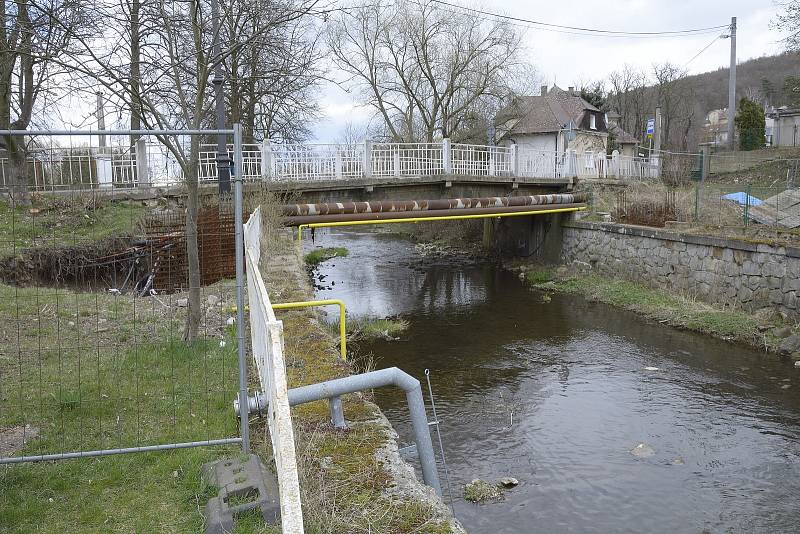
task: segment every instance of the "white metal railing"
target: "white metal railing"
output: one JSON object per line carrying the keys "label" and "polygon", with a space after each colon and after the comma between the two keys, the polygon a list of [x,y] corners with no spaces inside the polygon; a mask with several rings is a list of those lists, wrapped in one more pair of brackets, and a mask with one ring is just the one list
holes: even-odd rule
{"label": "white metal railing", "polygon": [[276,319],[259,267],[260,257],[261,219],[261,209],[257,207],[244,227],[244,245],[245,249],[252,353],[262,391],[268,401],[268,424],[279,487],[282,533],[303,534],[303,522],[294,437],[289,404],[287,379],[283,352],[284,348],[282,322]]}
{"label": "white metal railing", "polygon": [[[562,183],[573,178],[657,179],[660,174],[658,158],[648,159],[619,155],[606,156],[603,152],[561,153],[514,145],[507,147],[452,143],[446,139],[435,143],[375,143],[370,141],[354,144],[290,144],[252,143],[243,145],[242,174],[245,181],[306,182],[401,177],[452,175],[486,177],[517,177]],[[142,141],[134,146],[122,145],[104,148],[86,146],[32,150],[26,163],[29,185],[41,190],[65,188],[127,188],[150,185],[163,186],[182,182],[182,171],[174,157],[159,143]],[[216,145],[202,143],[198,163],[198,179],[204,183],[217,180],[217,156]],[[8,158],[0,158],[0,188],[9,185],[7,179],[9,163]],[[232,159],[233,146],[227,145],[229,155]]]}

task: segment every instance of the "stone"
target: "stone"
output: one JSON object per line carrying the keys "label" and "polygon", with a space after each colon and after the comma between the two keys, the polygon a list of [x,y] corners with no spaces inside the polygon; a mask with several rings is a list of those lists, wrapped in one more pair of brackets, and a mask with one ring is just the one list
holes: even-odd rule
{"label": "stone", "polygon": [[515,478],[511,477],[504,477],[499,480],[499,484],[502,486],[506,488],[511,488],[516,486],[519,485],[519,481]]}
{"label": "stone", "polygon": [[799,358],[796,362],[795,360],[795,367],[796,367],[800,368],[800,360]]}
{"label": "stone", "polygon": [[177,307],[188,307],[188,298],[179,298],[181,299],[177,299],[176,304]]}
{"label": "stone", "polygon": [[772,332],[772,335],[778,338],[783,339],[789,337],[792,333],[792,328],[789,326],[776,327]]}
{"label": "stone", "polygon": [[208,305],[211,306],[216,306],[221,300],[219,296],[215,295],[211,294],[213,295],[208,295],[207,300]]}
{"label": "stone", "polygon": [[684,465],[685,463],[683,459],[684,458],[678,457],[673,460],[672,460],[671,464],[676,466],[680,465]]}
{"label": "stone", "polygon": [[465,500],[478,503],[486,501],[499,499],[502,495],[502,491],[500,487],[480,479],[475,479],[464,486],[464,494]]}
{"label": "stone", "polygon": [[641,443],[629,451],[631,454],[639,458],[647,458],[652,456],[656,453],[654,449],[645,443]]}
{"label": "stone", "polygon": [[788,337],[782,341],[779,347],[779,353],[783,355],[788,355],[794,352],[800,351],[800,336],[795,334]]}

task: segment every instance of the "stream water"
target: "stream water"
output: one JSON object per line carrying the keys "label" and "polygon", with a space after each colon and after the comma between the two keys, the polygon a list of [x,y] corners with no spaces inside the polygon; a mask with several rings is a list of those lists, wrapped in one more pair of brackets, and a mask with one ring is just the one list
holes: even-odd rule
{"label": "stream water", "polygon": [[[400,316],[411,323],[398,341],[361,342],[355,349],[363,354],[372,353],[377,368],[397,366],[425,382],[424,369],[430,369],[457,517],[471,533],[565,532],[800,532],[800,370],[776,357],[721,341],[645,322],[634,314],[569,295],[546,295],[526,288],[514,274],[489,264],[454,258],[422,257],[408,240],[373,232],[336,230],[317,233],[314,246],[344,246],[350,255],[323,263],[315,273],[318,298],[343,298],[350,316]],[[508,475],[521,481],[498,502],[474,504],[463,499],[463,485],[476,477],[493,482]],[[375,391],[377,401],[406,444],[412,441],[403,394],[390,389]],[[630,452],[642,442],[655,451],[650,457],[639,457]],[[447,500],[447,485],[440,469]]]}

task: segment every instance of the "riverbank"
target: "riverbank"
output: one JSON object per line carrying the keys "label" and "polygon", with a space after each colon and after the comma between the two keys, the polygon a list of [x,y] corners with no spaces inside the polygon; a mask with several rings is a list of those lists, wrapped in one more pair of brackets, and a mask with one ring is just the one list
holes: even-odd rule
{"label": "riverbank", "polygon": [[800,360],[800,344],[795,336],[798,332],[797,324],[781,313],[774,311],[750,313],[739,308],[723,307],[706,303],[681,293],[649,288],[641,284],[599,275],[580,265],[551,267],[519,263],[513,263],[509,266],[520,273],[520,277],[531,287],[542,291],[578,294],[590,300],[604,303],[634,312],[645,319],[668,326],[697,332],[735,343],[740,343],[766,352],[779,353],[792,357],[795,361]]}
{"label": "riverbank", "polygon": [[[464,532],[452,519],[448,510],[429,488],[418,481],[410,465],[403,461],[398,454],[397,435],[379,409],[366,394],[354,394],[343,397],[344,416],[350,427],[348,431],[335,430],[330,423],[327,403],[320,402],[294,407],[292,411],[298,455],[306,530],[316,532],[355,532],[388,533],[421,532],[440,534]],[[279,311],[278,318],[283,321],[289,388],[340,377],[363,370],[357,361],[343,362],[339,360],[338,341],[322,323],[316,310]],[[287,234],[272,234],[270,238],[270,254],[265,254],[262,270],[273,303],[313,299],[313,292],[301,251]],[[258,440],[256,448],[262,455],[269,455],[269,445],[263,422],[256,422],[254,434]]]}

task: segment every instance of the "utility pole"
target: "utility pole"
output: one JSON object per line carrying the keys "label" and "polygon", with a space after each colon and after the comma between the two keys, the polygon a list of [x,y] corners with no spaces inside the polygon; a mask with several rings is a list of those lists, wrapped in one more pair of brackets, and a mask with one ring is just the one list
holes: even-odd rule
{"label": "utility pole", "polygon": [[735,129],[736,99],[736,42],[737,20],[736,16],[731,18],[730,34],[729,37],[731,42],[730,53],[729,84],[728,113],[727,114],[728,124],[727,126],[728,144],[731,151],[735,150]]}
{"label": "utility pole", "polygon": [[[211,5],[212,9],[213,29],[212,57],[214,62],[214,76],[212,82],[214,86],[215,96],[216,127],[220,130],[225,129],[225,109],[223,89],[224,80],[221,55],[220,38],[221,23],[218,0],[212,0]],[[218,134],[217,139],[217,154],[216,158],[218,175],[218,190],[220,195],[227,194],[231,192],[230,175],[230,166],[231,162],[227,148],[227,140],[225,134]],[[238,168],[235,172],[241,172]]]}

